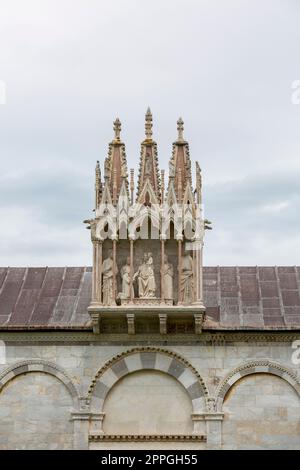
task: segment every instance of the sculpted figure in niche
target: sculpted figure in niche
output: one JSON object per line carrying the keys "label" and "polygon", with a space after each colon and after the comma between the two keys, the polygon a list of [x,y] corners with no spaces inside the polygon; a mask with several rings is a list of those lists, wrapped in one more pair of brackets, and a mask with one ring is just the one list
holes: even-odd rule
{"label": "sculpted figure in niche", "polygon": [[168,262],[168,256],[164,254],[164,261],[162,273],[163,278],[164,298],[167,299],[172,299],[174,298],[173,293],[173,266],[172,264]]}
{"label": "sculpted figure in niche", "polygon": [[180,284],[181,294],[181,298],[183,303],[188,304],[193,301],[193,260],[189,253],[185,252],[182,258],[181,282]]}
{"label": "sculpted figure in niche", "polygon": [[[113,255],[112,250],[109,250],[108,255],[108,257],[103,261],[102,268],[102,284],[103,300],[103,304],[106,305],[111,305],[115,303],[115,301],[113,289],[113,272],[114,268],[113,263]],[[118,271],[117,265],[116,268],[116,275]]]}
{"label": "sculpted figure in niche", "polygon": [[152,253],[145,253],[143,258],[143,262],[134,275],[134,280],[137,279],[138,281],[138,292],[139,298],[155,298],[156,285],[153,266],[153,260]]}
{"label": "sculpted figure in niche", "polygon": [[[122,280],[122,292],[119,293],[118,297],[121,299],[127,299],[131,298],[130,291],[130,260],[129,256],[126,260],[126,264],[122,267],[120,272]],[[134,297],[133,292],[133,286],[132,289],[132,297]]]}

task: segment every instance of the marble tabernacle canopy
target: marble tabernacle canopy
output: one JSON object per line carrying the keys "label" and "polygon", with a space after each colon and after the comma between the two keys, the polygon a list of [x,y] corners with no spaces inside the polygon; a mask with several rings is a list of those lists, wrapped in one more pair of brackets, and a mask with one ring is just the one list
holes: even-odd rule
{"label": "marble tabernacle canopy", "polygon": [[193,320],[195,331],[200,333],[205,311],[203,300],[202,275],[202,261],[203,241],[205,229],[210,228],[210,222],[203,218],[201,169],[197,161],[195,166],[196,184],[193,188],[190,156],[188,143],[183,136],[183,122],[181,118],[177,121],[177,139],[173,144],[172,155],[169,162],[168,182],[165,188],[165,172],[159,169],[157,145],[152,136],[152,115],[149,107],[145,116],[145,137],[141,145],[137,191],[135,196],[134,179],[134,170],[130,169],[130,182],[128,176],[125,146],[120,137],[121,124],[118,118],[114,122],[114,138],[109,145],[108,155],[104,163],[104,181],[102,178],[100,165],[97,161],[95,176],[95,217],[85,221],[91,230],[91,238],[93,245],[93,265],[92,300],[88,310],[92,318],[95,332],[101,332],[101,319],[124,317],[128,324],[128,333],[135,333],[135,322],[137,318],[144,322],[157,320],[160,333],[166,333],[169,318]]}

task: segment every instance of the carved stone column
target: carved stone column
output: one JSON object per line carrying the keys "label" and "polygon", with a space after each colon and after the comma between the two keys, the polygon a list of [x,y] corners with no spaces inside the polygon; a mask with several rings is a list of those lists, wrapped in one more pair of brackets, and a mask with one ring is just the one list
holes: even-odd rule
{"label": "carved stone column", "polygon": [[113,298],[116,299],[117,293],[117,286],[116,271],[117,273],[116,264],[116,259],[117,243],[116,239],[113,239]]}
{"label": "carved stone column", "polygon": [[93,240],[93,260],[92,283],[92,303],[97,304],[101,304],[102,278],[102,241],[98,240]]}
{"label": "carved stone column", "polygon": [[182,239],[179,239],[177,240],[178,244],[178,304],[182,303],[181,289],[182,273]]}
{"label": "carved stone column", "polygon": [[102,304],[102,264],[103,258],[102,253],[103,249],[103,245],[102,241],[98,241],[97,244],[97,262],[96,266],[97,274],[97,287],[96,285],[97,293],[97,303]]}
{"label": "carved stone column", "polygon": [[95,240],[92,241],[93,245],[93,262],[92,281],[92,302],[90,303],[94,304],[97,303],[97,286],[98,282],[97,277],[97,241]]}
{"label": "carved stone column", "polygon": [[199,305],[203,305],[203,297],[202,276],[202,259],[203,245],[203,241],[201,240],[195,240],[194,243],[195,251],[194,249],[195,255],[195,300],[194,304],[195,303]]}
{"label": "carved stone column", "polygon": [[221,449],[222,445],[222,422],[225,414],[216,412],[214,413],[209,413],[205,416],[207,428],[207,449]]}
{"label": "carved stone column", "polygon": [[74,438],[73,442],[74,450],[88,450],[89,445],[88,441],[89,431],[89,423],[90,413],[85,413],[79,412],[77,413],[72,413],[71,421],[73,421],[74,429]]}
{"label": "carved stone column", "polygon": [[194,429],[193,434],[205,434],[206,429],[207,441],[207,449],[215,449],[213,450],[221,449],[222,443],[222,421],[224,417],[224,414],[219,412],[206,412],[202,413],[196,413],[192,414],[192,419],[194,423]]}
{"label": "carved stone column", "polygon": [[194,279],[193,286],[193,298],[195,302],[197,298],[196,285],[197,285],[196,282],[196,252],[194,248],[192,253],[193,261],[193,281]]}
{"label": "carved stone column", "polygon": [[165,246],[165,240],[162,235],[161,238],[161,268],[160,272],[161,276],[161,300],[163,303],[165,299],[164,284],[164,264]]}
{"label": "carved stone column", "polygon": [[133,263],[134,249],[133,251],[134,245],[134,241],[131,237],[130,240],[130,301],[133,302],[133,280],[134,270]]}

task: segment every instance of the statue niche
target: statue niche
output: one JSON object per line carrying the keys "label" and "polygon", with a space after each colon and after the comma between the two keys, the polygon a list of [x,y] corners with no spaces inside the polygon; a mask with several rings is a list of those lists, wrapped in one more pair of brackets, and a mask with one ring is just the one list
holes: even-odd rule
{"label": "statue niche", "polygon": [[164,257],[164,261],[162,271],[163,281],[164,299],[168,300],[172,300],[174,299],[173,288],[173,281],[174,273],[173,266],[172,264],[168,262],[168,257],[165,253]]}
{"label": "statue niche", "polygon": [[[113,254],[112,250],[109,250],[107,258],[103,261],[102,266],[102,286],[103,300],[103,304],[108,306],[115,304],[115,298],[113,288],[113,279],[114,269]],[[119,272],[117,266],[115,266],[115,273]]]}
{"label": "statue niche", "polygon": [[138,283],[138,294],[139,298],[156,298],[156,285],[153,266],[153,257],[151,252],[147,253],[144,253],[143,262],[138,269],[138,271],[134,274],[133,278],[134,282],[136,279]]}
{"label": "statue niche", "polygon": [[191,303],[193,300],[193,260],[189,253],[186,251],[182,258],[182,266],[181,279],[180,288],[182,303],[187,304]]}
{"label": "statue niche", "polygon": [[122,281],[122,292],[119,293],[118,296],[119,299],[130,299],[132,293],[132,299],[134,296],[133,287],[133,285],[131,289],[131,281],[130,276],[131,272],[130,263],[130,259],[131,258],[127,257],[126,262],[126,264],[121,268],[120,273]]}

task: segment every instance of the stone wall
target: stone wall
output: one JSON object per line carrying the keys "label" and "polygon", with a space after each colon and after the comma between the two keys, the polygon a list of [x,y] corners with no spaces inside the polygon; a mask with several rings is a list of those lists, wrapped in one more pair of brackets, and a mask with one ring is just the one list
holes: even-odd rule
{"label": "stone wall", "polygon": [[123,378],[112,388],[105,401],[104,407],[105,417],[103,429],[105,433],[112,434],[188,434],[192,433],[193,429],[191,418],[192,408],[188,395],[182,385],[174,378],[161,372],[148,370],[150,371],[140,371],[127,375]]}
{"label": "stone wall", "polygon": [[224,449],[291,449],[300,448],[300,414],[299,397],[293,388],[281,378],[265,374],[254,374],[240,380],[231,388],[226,397],[223,408],[225,414],[223,423],[222,436]]}
{"label": "stone wall", "polygon": [[[115,434],[119,428],[126,435],[145,433],[160,434],[184,434],[188,439],[194,434],[201,434],[207,439],[207,443],[196,442],[197,448],[254,448],[287,448],[300,449],[300,431],[299,366],[292,363],[291,341],[231,341],[214,344],[203,341],[194,341],[189,344],[156,341],[151,344],[137,346],[137,341],[132,345],[129,338],[122,344],[120,340],[108,343],[106,337],[101,340],[90,333],[27,334],[11,334],[0,336],[6,342],[6,364],[0,365],[0,448],[71,448],[87,448],[89,435]],[[103,442],[99,443],[91,438],[90,447],[132,447],[132,443]],[[153,442],[154,447],[173,448],[172,442]],[[181,448],[187,448],[196,443],[181,442]],[[139,441],[136,446],[140,448],[146,445]],[[129,422],[136,410],[136,417]]]}
{"label": "stone wall", "polygon": [[8,382],[1,392],[0,407],[0,449],[72,449],[73,445],[73,424],[70,420],[70,415],[72,407],[72,401],[67,390],[58,380],[51,376],[36,372],[36,373],[20,375]]}

